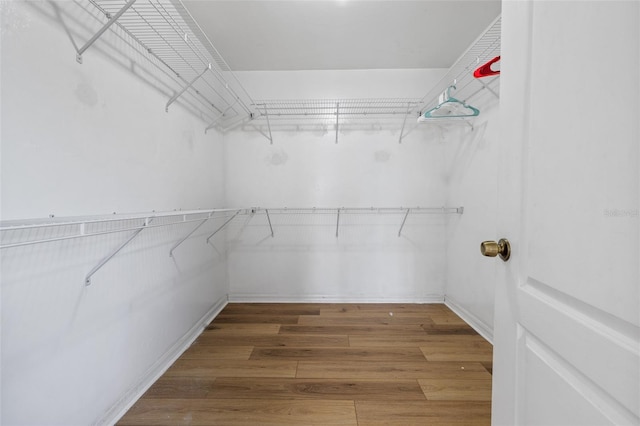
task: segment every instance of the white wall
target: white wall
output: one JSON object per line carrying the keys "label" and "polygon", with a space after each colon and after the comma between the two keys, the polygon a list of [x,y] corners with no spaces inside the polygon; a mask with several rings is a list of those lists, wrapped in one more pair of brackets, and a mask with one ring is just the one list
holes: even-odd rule
{"label": "white wall", "polygon": [[446,303],[482,334],[488,340],[492,341],[493,329],[495,269],[496,265],[495,260],[481,256],[479,248],[481,242],[487,240],[497,240],[502,236],[496,235],[497,187],[500,166],[498,161],[499,109],[496,100],[490,100],[475,122],[473,130],[467,126],[452,128],[445,137],[446,147],[447,203],[453,205],[463,205],[465,210],[463,215],[450,216],[447,225]]}
{"label": "white wall", "polygon": [[[77,26],[76,2],[2,2],[2,177],[2,218],[18,220],[53,215],[66,216],[220,207],[224,201],[222,136],[211,132],[204,136],[205,123],[187,114],[181,105],[173,106],[168,114],[164,110],[170,87],[164,77],[140,62],[132,62],[122,41],[109,32],[84,54],[84,65],[76,64],[74,48],[64,29],[66,25],[79,46],[87,39],[88,28]],[[111,420],[188,342],[204,321],[225,302],[228,291],[224,242],[217,237],[214,248],[203,240],[222,219],[216,219],[204,226],[169,258],[169,248],[196,224],[184,224],[146,230],[94,276],[92,286],[84,287],[84,275],[128,236],[124,233],[2,250],[2,424],[82,425]],[[43,238],[73,231],[68,229],[10,234],[10,239]],[[116,56],[114,46],[126,53]]]}
{"label": "white wall", "polygon": [[[223,196],[221,161],[222,153],[221,136],[211,132],[205,137],[205,124],[182,111],[176,104],[167,114],[163,109],[171,94],[165,78],[138,57],[132,57],[141,64],[131,65],[130,51],[112,32],[108,32],[84,54],[84,65],[77,64],[73,45],[63,30],[66,25],[73,33],[76,45],[84,44],[88,31],[75,32],[77,16],[78,6],[62,2],[9,2],[5,6],[2,47],[2,220],[85,214],[104,214],[143,211],[206,208]],[[55,6],[59,8],[63,23],[53,20]]]}
{"label": "white wall", "polygon": [[377,69],[375,70],[316,70],[294,71],[247,71],[235,73],[247,91],[255,99],[322,99],[385,98],[420,98],[425,95],[444,74],[447,69]]}
{"label": "white wall", "polygon": [[[340,222],[339,238],[335,237],[336,213],[321,216],[295,215],[273,215],[274,235],[272,239],[264,213],[244,222],[236,222],[229,229],[229,272],[231,300],[415,301],[442,301],[444,294],[444,216],[410,216],[400,239],[397,235],[403,216],[342,215]],[[225,135],[227,201],[231,206],[294,207],[358,207],[443,206],[446,192],[443,176],[444,145],[439,132],[421,128],[415,129],[399,144],[398,139],[402,121],[390,124],[374,121],[370,130],[354,130],[345,125],[339,133],[339,142],[335,144],[335,129],[331,123],[316,131],[285,131],[273,126],[273,145],[263,136],[249,127]],[[442,74],[442,70],[365,70],[358,71],[248,72],[238,73],[239,78],[255,99],[418,97],[426,93]],[[409,126],[415,127],[415,117],[409,117]]]}

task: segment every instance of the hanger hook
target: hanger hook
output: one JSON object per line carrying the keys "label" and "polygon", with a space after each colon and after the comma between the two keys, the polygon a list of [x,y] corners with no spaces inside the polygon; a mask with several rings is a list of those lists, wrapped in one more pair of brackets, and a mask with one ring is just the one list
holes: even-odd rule
{"label": "hanger hook", "polygon": [[445,92],[446,94],[446,99],[450,99],[451,97],[451,89],[457,90],[456,89],[456,87],[454,83],[447,88]]}

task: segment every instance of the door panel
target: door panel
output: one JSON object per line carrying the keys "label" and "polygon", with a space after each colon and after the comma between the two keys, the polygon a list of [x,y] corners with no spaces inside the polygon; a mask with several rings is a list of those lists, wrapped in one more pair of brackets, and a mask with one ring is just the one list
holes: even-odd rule
{"label": "door panel", "polygon": [[[543,425],[602,425],[610,423],[609,419],[616,416],[617,409],[607,409],[609,416],[602,413],[594,412],[592,405],[605,405],[606,396],[596,388],[575,368],[555,352],[530,333],[523,330],[521,339],[522,355],[526,368],[523,369],[521,382],[526,384],[522,389],[522,407],[520,424]],[[618,419],[615,424],[624,424],[624,419]],[[583,390],[591,388],[587,396]],[[564,395],[560,400],[557,394]]]}
{"label": "door panel", "polygon": [[640,2],[503,2],[503,30],[501,88],[502,159],[499,198],[498,238],[509,237],[512,245],[512,260],[498,266],[496,296],[493,423],[502,425],[525,424],[531,425],[640,424],[640,264],[638,211],[640,186],[639,166],[640,68]]}
{"label": "door panel", "polygon": [[[582,385],[581,392],[585,395],[610,395],[612,401],[609,405],[617,408],[609,413],[611,418],[616,410],[620,412],[622,418],[633,419],[637,412],[639,398],[638,381],[640,374],[637,355],[637,347],[632,335],[625,334],[626,329],[621,322],[608,314],[532,280],[528,280],[521,290],[518,303],[522,308],[519,323],[538,343],[536,347],[554,348],[545,351],[570,366],[575,372],[573,377],[580,377],[579,381],[572,381]],[[550,384],[547,393],[556,398],[563,396]],[[557,424],[580,424],[577,422]],[[526,364],[522,368],[530,369]],[[590,415],[597,415],[597,411]]]}
{"label": "door panel", "polygon": [[[638,278],[638,97],[638,2],[594,2],[534,2],[533,9],[530,94],[531,116],[527,151],[526,204],[529,254],[526,273],[541,282],[608,312],[612,312],[637,326],[639,293]],[[628,212],[627,216],[613,217],[610,212]]]}

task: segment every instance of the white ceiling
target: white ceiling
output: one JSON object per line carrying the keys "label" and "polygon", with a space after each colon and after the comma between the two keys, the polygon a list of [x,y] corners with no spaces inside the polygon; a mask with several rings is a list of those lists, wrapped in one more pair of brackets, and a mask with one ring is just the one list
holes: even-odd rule
{"label": "white ceiling", "polygon": [[500,0],[309,0],[183,0],[185,5],[233,71],[258,70],[386,69],[429,68],[448,68],[457,58],[500,13]]}

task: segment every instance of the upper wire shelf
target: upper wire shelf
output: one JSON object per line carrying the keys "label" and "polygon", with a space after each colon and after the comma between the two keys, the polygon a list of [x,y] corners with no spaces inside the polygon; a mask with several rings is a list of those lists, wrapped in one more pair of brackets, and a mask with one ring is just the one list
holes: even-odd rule
{"label": "upper wire shelf", "polygon": [[[420,116],[426,111],[438,106],[440,95],[454,86],[453,95],[463,103],[485,93],[495,99],[499,99],[499,75],[493,75],[481,78],[474,78],[474,70],[478,67],[500,55],[501,43],[501,16],[498,16],[489,26],[455,62],[437,84],[422,98],[334,99],[258,100],[252,105],[258,113],[254,118],[266,119],[268,133],[262,134],[273,143],[271,129],[274,123],[302,122],[314,119],[325,124],[331,124],[332,119],[335,130],[335,139],[337,144],[340,126],[360,122],[364,119],[393,120],[398,119],[403,123],[398,125],[400,143],[408,133],[404,128],[415,127],[415,123],[407,126],[406,118],[410,116]],[[452,120],[452,118],[446,117],[433,121]],[[453,120],[466,120],[456,116]]]}
{"label": "upper wire shelf", "polygon": [[214,128],[225,130],[252,116],[254,112],[251,107],[253,101],[229,67],[180,0],[130,0],[125,4],[123,0],[89,0],[108,20],[94,37],[78,50],[78,61],[82,63],[82,55],[97,38],[112,25],[117,26],[140,45],[154,59],[166,66],[181,82],[182,87],[177,87],[174,96],[167,101],[166,109],[187,91],[196,98],[202,117],[209,122],[207,129]]}
{"label": "upper wire shelf", "polygon": [[499,76],[493,76],[477,79],[473,77],[473,70],[484,62],[500,55],[501,17],[497,18],[489,27],[460,57],[437,84],[423,98],[347,99],[253,100],[195,20],[180,0],[88,0],[107,20],[92,38],[78,49],[78,60],[82,62],[82,55],[109,27],[117,27],[142,47],[152,61],[160,63],[174,75],[179,85],[166,105],[166,110],[182,96],[190,95],[195,101],[198,115],[209,123],[205,130],[215,128],[224,132],[257,118],[266,119],[269,140],[273,142],[270,119],[300,122],[311,119],[334,121],[337,142],[340,125],[370,119],[401,121],[399,142],[405,137],[406,118],[436,106],[439,95],[453,84],[456,88],[453,95],[465,103],[480,93],[489,93],[499,98]]}
{"label": "upper wire shelf", "polygon": [[440,95],[450,87],[455,85],[455,90],[451,93],[459,100],[466,102],[483,93],[490,93],[492,97],[498,99],[500,90],[499,81],[499,74],[482,78],[474,78],[473,73],[476,68],[500,55],[501,45],[501,16],[498,16],[489,26],[455,62],[441,79],[419,102],[419,115],[428,110],[438,105]]}
{"label": "upper wire shelf", "polygon": [[382,116],[404,116],[408,111],[419,104],[420,99],[404,98],[374,98],[372,99],[308,99],[286,100],[256,100],[254,106],[258,112],[271,118],[288,118],[292,117],[301,118],[324,118],[340,116],[364,117],[371,116],[377,117]]}

